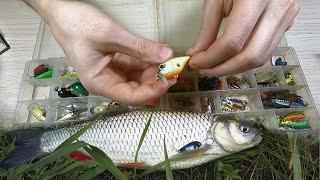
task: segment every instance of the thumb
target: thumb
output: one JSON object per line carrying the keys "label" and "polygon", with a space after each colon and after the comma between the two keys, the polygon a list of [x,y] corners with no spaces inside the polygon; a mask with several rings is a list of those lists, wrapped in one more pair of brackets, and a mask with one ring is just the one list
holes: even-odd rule
{"label": "thumb", "polygon": [[128,55],[149,64],[158,64],[163,62],[171,58],[173,54],[173,50],[167,45],[166,44],[162,44],[146,39],[133,34],[125,30],[121,31],[123,32],[117,34],[118,43],[117,49],[114,50],[116,51]]}

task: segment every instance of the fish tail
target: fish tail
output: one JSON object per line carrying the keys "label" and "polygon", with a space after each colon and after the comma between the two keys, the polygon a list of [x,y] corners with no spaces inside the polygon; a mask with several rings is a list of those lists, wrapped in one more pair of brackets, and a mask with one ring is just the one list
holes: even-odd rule
{"label": "fish tail", "polygon": [[11,153],[4,161],[0,163],[0,168],[8,169],[10,168],[19,166],[28,162],[32,160],[37,159],[45,155],[46,154],[45,152],[41,150],[40,146],[41,142],[41,138],[43,134],[46,131],[40,131],[20,130],[16,130],[10,132],[6,134],[8,140],[15,143],[15,147],[13,151]]}

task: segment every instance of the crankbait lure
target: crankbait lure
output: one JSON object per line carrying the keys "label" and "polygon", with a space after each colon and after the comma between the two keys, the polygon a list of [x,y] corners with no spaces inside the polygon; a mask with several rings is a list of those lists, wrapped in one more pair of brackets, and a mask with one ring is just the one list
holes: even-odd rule
{"label": "crankbait lure", "polygon": [[190,58],[190,56],[184,56],[182,57],[177,57],[167,61],[159,65],[159,67],[158,78],[163,81],[165,77],[168,80],[175,78],[179,78],[178,77],[182,72],[184,68],[187,64]]}
{"label": "crankbait lure", "polygon": [[271,72],[261,72],[257,74],[256,75],[257,84],[260,85],[268,86],[269,85],[274,85],[276,83],[277,79],[277,74],[275,72],[269,71]]}

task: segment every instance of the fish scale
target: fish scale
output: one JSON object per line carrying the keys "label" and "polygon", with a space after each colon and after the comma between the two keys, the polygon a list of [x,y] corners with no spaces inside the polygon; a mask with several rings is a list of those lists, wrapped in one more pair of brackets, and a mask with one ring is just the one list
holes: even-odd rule
{"label": "fish scale", "polygon": [[[181,112],[159,111],[155,112],[145,111],[136,111],[122,114],[115,116],[102,118],[98,121],[79,137],[79,139],[95,146],[104,151],[113,161],[116,165],[120,165],[133,163],[140,138],[143,131],[149,119],[152,115],[151,123],[139,152],[138,163],[142,163],[147,166],[151,166],[164,161],[164,146],[163,142],[165,138],[167,149],[168,157],[174,157],[182,154],[177,151],[187,144],[194,141],[203,142],[203,144],[209,147],[209,154],[204,154],[200,156],[196,156],[189,159],[170,163],[173,169],[178,169],[187,168],[202,164],[219,157],[229,154],[221,147],[222,145],[215,140],[209,145],[204,144],[208,137],[212,138],[214,133],[220,133],[219,129],[213,129],[213,125],[219,123],[224,124],[223,128],[229,128],[228,124],[229,120],[225,122],[215,121],[209,118],[208,114],[204,114],[187,112]],[[53,151],[65,140],[72,134],[76,132],[88,123],[84,123],[65,128],[59,129],[46,132],[42,135],[40,147],[42,151],[49,153]],[[229,138],[228,145],[240,146],[235,148],[242,149],[252,147],[252,143],[246,144],[242,147],[231,137],[229,129],[223,131],[223,133],[229,133],[224,136],[218,136]],[[240,131],[237,127],[236,131]],[[221,142],[225,142],[224,138]]]}

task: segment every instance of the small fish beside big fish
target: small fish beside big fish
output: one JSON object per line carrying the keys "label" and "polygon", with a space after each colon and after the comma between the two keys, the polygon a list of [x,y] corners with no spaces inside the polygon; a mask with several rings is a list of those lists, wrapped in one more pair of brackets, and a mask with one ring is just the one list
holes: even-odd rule
{"label": "small fish beside big fish", "polygon": [[[117,166],[128,168],[138,167],[144,169],[164,161],[163,143],[165,138],[167,148],[168,156],[172,158],[177,157],[191,156],[191,158],[171,162],[172,169],[182,169],[197,166],[221,157],[229,155],[256,146],[262,139],[260,133],[248,123],[231,119],[222,118],[214,115],[211,117],[204,113],[179,112],[159,111],[154,112],[148,111],[135,111],[113,116],[108,116],[101,118],[82,135],[78,139],[84,141],[97,147],[106,153]],[[17,166],[43,156],[52,152],[72,134],[78,131],[89,122],[84,122],[73,126],[52,130],[47,130],[39,132],[26,132],[22,130],[13,132],[16,139],[17,148],[10,154],[1,166],[6,168]],[[139,153],[137,164],[135,164],[135,155],[141,135],[147,122],[150,117],[152,117],[151,123]],[[32,142],[29,138],[32,137]]]}

